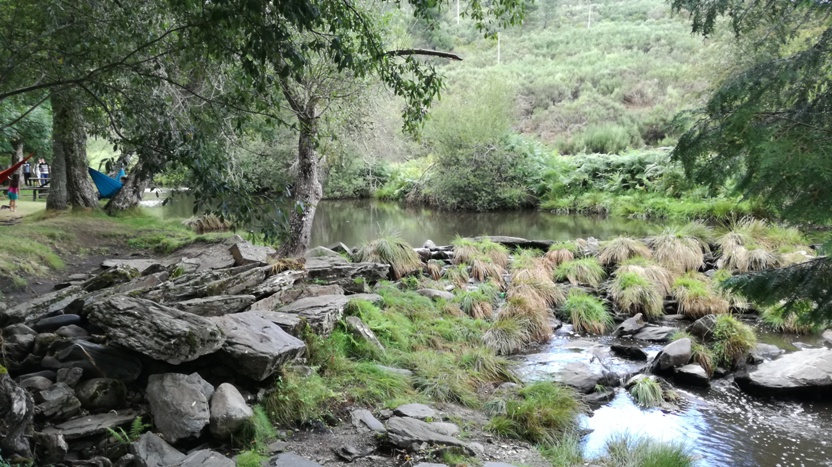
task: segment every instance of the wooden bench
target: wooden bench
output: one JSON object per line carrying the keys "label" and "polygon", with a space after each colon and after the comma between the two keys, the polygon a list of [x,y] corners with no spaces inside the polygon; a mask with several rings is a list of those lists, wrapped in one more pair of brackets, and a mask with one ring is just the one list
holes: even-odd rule
{"label": "wooden bench", "polygon": [[[48,183],[43,186],[20,186],[21,198],[24,191],[28,190],[32,190],[32,200],[37,201],[39,197],[45,197],[48,195],[49,187]],[[4,194],[7,194],[8,186],[0,187],[0,191]]]}

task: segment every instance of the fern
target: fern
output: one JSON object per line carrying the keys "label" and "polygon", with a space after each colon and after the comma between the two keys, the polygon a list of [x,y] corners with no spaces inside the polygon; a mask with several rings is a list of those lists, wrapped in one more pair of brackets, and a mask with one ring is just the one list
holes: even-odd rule
{"label": "fern", "polygon": [[124,428],[118,427],[117,430],[107,427],[107,432],[115,439],[118,444],[129,444],[139,439],[144,432],[152,426],[144,423],[141,416],[137,416],[131,424],[129,432],[125,432]]}

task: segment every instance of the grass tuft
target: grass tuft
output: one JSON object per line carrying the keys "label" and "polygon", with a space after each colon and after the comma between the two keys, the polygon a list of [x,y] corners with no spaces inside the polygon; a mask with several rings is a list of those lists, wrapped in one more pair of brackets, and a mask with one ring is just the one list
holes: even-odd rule
{"label": "grass tuft", "polygon": [[710,251],[709,242],[712,238],[712,230],[703,224],[695,221],[681,228],[665,230],[662,234],[648,239],[648,245],[654,250],[654,259],[660,264],[670,269],[681,272],[692,271],[697,271],[704,267],[704,253]]}
{"label": "grass tuft", "polygon": [[757,342],[755,334],[751,328],[734,317],[729,315],[718,315],[714,330],[712,347],[716,363],[719,365],[724,365],[732,368],[745,359],[750,351],[755,347]]}
{"label": "grass tuft", "polygon": [[530,330],[532,326],[528,319],[519,316],[511,317],[507,317],[500,315],[494,323],[492,327],[487,330],[483,337],[483,344],[494,351],[498,355],[510,355],[520,351],[532,340]]}
{"label": "grass tuft", "polygon": [[636,272],[618,272],[612,282],[609,291],[612,298],[620,310],[631,315],[642,313],[647,319],[654,319],[660,317],[664,314],[663,303],[663,296],[656,285]]}
{"label": "grass tuft", "polygon": [[572,285],[584,284],[593,287],[597,287],[606,275],[602,267],[596,258],[589,257],[565,262],[558,266],[554,272],[554,276],[558,281],[568,280]]}
{"label": "grass tuft", "polygon": [[724,297],[713,290],[711,284],[695,276],[687,275],[677,279],[672,290],[673,297],[678,301],[679,311],[687,317],[693,319],[697,319],[710,314],[724,314],[729,312],[729,303]]}
{"label": "grass tuft", "polygon": [[361,262],[372,262],[390,264],[394,279],[397,280],[406,275],[422,269],[422,262],[418,255],[408,243],[399,237],[392,235],[387,235],[366,243],[359,248],[354,256],[355,260]]}
{"label": "grass tuft", "polygon": [[575,331],[581,333],[602,334],[612,327],[613,321],[612,317],[600,300],[579,289],[572,289],[567,296],[566,300],[560,308],[560,314],[571,322]]}
{"label": "grass tuft", "polygon": [[693,467],[696,463],[688,448],[679,443],[667,443],[659,442],[646,438],[637,437],[626,434],[610,438],[607,442],[604,456],[596,462],[602,466],[607,467]]}
{"label": "grass tuft", "polygon": [[824,326],[804,320],[804,316],[811,312],[814,307],[811,301],[801,300],[796,302],[789,308],[782,304],[771,306],[763,310],[761,317],[766,326],[776,332],[795,334],[818,334],[824,330]]}
{"label": "grass tuft", "polygon": [[598,257],[600,262],[605,265],[614,265],[635,257],[640,257],[649,259],[653,254],[646,245],[640,241],[629,237],[621,236],[603,243],[599,251]]}
{"label": "grass tuft", "polygon": [[536,382],[517,391],[517,396],[506,401],[505,415],[498,415],[492,418],[486,429],[500,436],[526,440],[530,442],[549,445],[554,445],[564,433],[570,431],[575,427],[577,415],[582,411],[583,407],[574,390],[556,383],[548,382]]}
{"label": "grass tuft", "polygon": [[639,406],[646,407],[654,407],[660,405],[664,402],[664,392],[658,380],[653,376],[645,376],[637,381],[629,390],[629,392]]}

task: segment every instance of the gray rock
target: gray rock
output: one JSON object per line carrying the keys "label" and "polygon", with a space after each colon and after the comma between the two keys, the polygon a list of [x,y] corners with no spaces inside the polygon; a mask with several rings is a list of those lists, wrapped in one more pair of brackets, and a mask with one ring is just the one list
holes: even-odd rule
{"label": "gray rock", "polygon": [[639,313],[622,322],[613,332],[612,335],[618,337],[632,336],[644,328],[648,324],[643,319],[643,315]]}
{"label": "gray rock", "polygon": [[639,347],[634,345],[614,344],[611,347],[611,351],[617,355],[626,358],[639,361],[645,361],[648,359],[648,355]]}
{"label": "gray rock", "polygon": [[240,429],[253,414],[252,409],[246,404],[245,400],[236,387],[228,383],[223,383],[216,390],[210,400],[210,424],[209,428],[212,435],[219,440],[227,440]]}
{"label": "gray rock", "polygon": [[235,467],[234,461],[214,451],[206,449],[202,449],[189,454],[183,459],[178,462],[171,465],[171,467]]}
{"label": "gray rock", "polygon": [[235,265],[235,260],[229,248],[234,243],[230,242],[228,244],[220,243],[212,245],[207,248],[204,247],[196,249],[197,255],[191,259],[199,264],[197,271],[204,271],[228,268]]}
{"label": "gray rock", "polygon": [[168,444],[158,436],[151,432],[147,432],[142,435],[137,442],[131,444],[130,450],[136,458],[136,462],[139,467],[167,467],[175,464],[185,458],[185,455]]}
{"label": "gray rock", "polygon": [[775,345],[762,343],[758,343],[755,348],[751,352],[748,358],[750,363],[758,364],[768,360],[775,359],[785,352]]}
{"label": "gray rock", "polygon": [[421,295],[432,299],[433,300],[443,300],[450,301],[455,298],[454,294],[449,292],[439,290],[431,289],[420,289],[415,292]]}
{"label": "gray rock", "polygon": [[582,362],[570,362],[555,375],[555,380],[561,383],[574,388],[580,392],[584,393],[588,393],[592,392],[602,379],[604,375],[599,371]]}
{"label": "gray rock", "polygon": [[306,277],[307,274],[305,270],[287,270],[270,276],[264,281],[252,289],[251,293],[258,298],[270,297],[275,296],[270,306],[261,305],[256,309],[263,309],[274,310],[277,302],[281,297],[294,287],[296,283]]}
{"label": "gray rock", "polygon": [[115,295],[92,307],[87,316],[90,322],[102,328],[111,341],[120,345],[158,360],[162,360],[172,364],[180,364],[217,351],[222,346],[224,341],[222,333],[216,325],[208,319],[155,303],[149,300]]}
{"label": "gray rock", "polygon": [[235,370],[255,380],[260,381],[275,373],[280,365],[294,360],[305,352],[305,344],[300,340],[288,334],[277,325],[261,316],[259,312],[246,312],[211,318],[219,327],[226,338],[220,354]]}
{"label": "gray rock", "polygon": [[84,460],[76,460],[72,462],[73,467],[113,467],[113,463],[109,458],[101,456],[97,456],[92,458]]}
{"label": "gray rock", "polygon": [[691,340],[688,338],[683,338],[675,341],[664,347],[655,358],[651,366],[654,373],[663,372],[685,365],[690,361],[691,355]]}
{"label": "gray rock", "polygon": [[376,433],[382,434],[386,434],[386,429],[382,423],[367,410],[363,409],[359,409],[351,412],[352,425],[358,428],[363,426]]}
{"label": "gray rock", "polygon": [[90,333],[82,327],[72,324],[61,327],[55,331],[55,334],[61,337],[73,339],[78,338],[86,338],[90,336]]}
{"label": "gray rock", "polygon": [[119,458],[112,467],[136,467],[137,463],[136,458],[133,454],[128,453]]}
{"label": "gray rock", "polygon": [[322,467],[321,465],[293,453],[284,452],[269,461],[268,467]]}
{"label": "gray rock", "polygon": [[449,436],[457,436],[460,432],[460,428],[456,424],[445,422],[430,422],[431,427],[437,432]]}
{"label": "gray rock", "polygon": [[423,243],[422,248],[432,249],[436,249],[438,247],[437,246],[432,240],[428,239]]}
{"label": "gray rock", "polygon": [[204,393],[201,379],[197,374],[189,375],[172,373],[157,375],[150,375],[146,395],[154,422],[156,427],[165,439],[173,443],[186,439],[199,437],[203,429],[208,425],[210,416],[208,400]]}
{"label": "gray rock", "polygon": [[0,376],[0,450],[7,459],[16,454],[26,458],[32,458],[29,442],[27,435],[31,430],[35,411],[32,396],[25,390],[21,388],[11,379],[7,373],[3,372]]}
{"label": "gray rock", "polygon": [[127,391],[123,382],[115,379],[101,378],[95,378],[79,383],[75,389],[76,395],[84,408],[90,410],[98,410],[103,409],[108,410],[115,409],[125,406]]}
{"label": "gray rock", "polygon": [[132,352],[92,343],[81,340],[77,340],[65,344],[67,345],[61,349],[56,351],[53,360],[44,359],[43,366],[54,369],[80,367],[86,375],[119,379],[129,382],[137,379],[142,372],[142,363],[139,357]]}
{"label": "gray rock", "polygon": [[430,407],[424,404],[412,403],[408,404],[402,405],[394,409],[394,415],[402,417],[408,417],[423,420],[436,417],[436,412]]}
{"label": "gray rock", "polygon": [[[125,267],[134,269],[141,275],[158,271],[158,270],[164,266],[158,261],[153,259],[108,259],[101,262],[101,267],[106,269],[115,268],[123,268]],[[76,279],[70,278],[70,280],[82,280],[81,275]]]}
{"label": "gray rock", "polygon": [[81,403],[76,397],[73,389],[63,383],[56,383],[48,388],[39,392],[35,395],[36,409],[36,413],[41,416],[52,420],[59,421],[68,419],[80,413]]}
{"label": "gray rock", "polygon": [[295,314],[304,319],[317,334],[328,335],[334,329],[335,323],[343,318],[344,311],[348,303],[352,300],[364,300],[376,303],[382,301],[381,297],[375,294],[357,294],[348,296],[338,295],[332,295],[304,298],[279,308],[277,311],[282,313]]}
{"label": "gray rock", "polygon": [[0,311],[0,327],[4,327],[12,324],[20,323],[25,321],[31,323],[37,321],[49,313],[57,313],[62,311],[72,302],[87,294],[78,286],[71,286],[60,290],[50,292],[6,310]]}
{"label": "gray rock", "polygon": [[61,433],[67,441],[105,433],[108,428],[112,429],[129,424],[136,418],[137,413],[131,410],[119,412],[111,411],[107,413],[96,415],[78,417],[54,426],[43,429],[44,434],[57,433]]}
{"label": "gray rock", "polygon": [[140,276],[139,271],[129,266],[123,265],[119,265],[106,270],[82,283],[81,288],[87,292],[91,292],[110,287],[114,285],[128,282]]}
{"label": "gray rock", "polygon": [[73,325],[77,325],[81,323],[81,316],[74,314],[64,314],[41,319],[34,323],[33,328],[36,331],[40,333],[51,332],[56,330],[64,326]]}
{"label": "gray rock", "polygon": [[306,259],[306,267],[309,278],[313,280],[322,280],[328,283],[338,284],[346,290],[358,292],[363,292],[365,284],[371,285],[381,280],[387,279],[390,269],[390,265],[377,263],[352,263],[343,258],[335,257],[318,257]]}
{"label": "gray rock", "polygon": [[284,452],[288,446],[287,442],[278,440],[271,443],[267,446],[267,452],[274,454]]}
{"label": "gray rock", "polygon": [[6,366],[13,366],[12,362],[22,362],[33,352],[37,333],[30,328],[22,324],[14,324],[3,329],[2,336],[0,340],[0,350],[5,358]]}
{"label": "gray rock", "polygon": [[275,324],[292,336],[300,338],[302,332],[305,327],[305,322],[299,315],[277,312],[262,311],[258,310],[257,315]]}
{"label": "gray rock", "polygon": [[433,253],[429,250],[431,249],[423,248],[414,248],[413,251],[415,252],[422,262],[426,262],[430,260]]}
{"label": "gray rock", "polygon": [[655,342],[666,342],[670,340],[670,336],[678,330],[673,327],[648,325],[633,335],[632,338],[639,340]]}
{"label": "gray rock", "polygon": [[398,417],[394,416],[387,421],[388,440],[397,447],[413,451],[421,450],[424,444],[430,445],[447,446],[466,448],[466,444],[456,438],[439,433],[434,430],[429,423],[417,419],[405,417]]}
{"label": "gray rock", "polygon": [[287,304],[303,298],[316,297],[326,295],[344,295],[344,289],[337,285],[333,284],[324,285],[314,284],[300,284],[287,289],[282,290],[276,293],[256,302],[251,306],[250,310],[274,311]]}
{"label": "gray rock", "polygon": [[83,376],[84,371],[83,368],[75,367],[70,367],[66,368],[62,368],[57,370],[56,374],[57,382],[62,382],[66,384],[70,387],[75,388],[77,384]]}
{"label": "gray rock", "polygon": [[269,256],[276,253],[276,249],[266,246],[259,246],[246,242],[240,242],[231,246],[229,250],[237,266],[252,264],[263,265],[267,264]]}
{"label": "gray rock", "polygon": [[371,346],[383,352],[386,350],[375,334],[361,319],[356,316],[347,316],[344,321],[346,328],[354,337],[367,343]]}
{"label": "gray rock", "polygon": [[700,338],[706,340],[710,339],[716,326],[717,316],[715,315],[706,315],[693,323],[685,330],[692,335]]}
{"label": "gray rock", "polygon": [[211,270],[184,275],[168,281],[141,293],[144,298],[161,303],[179,302],[192,299],[221,295],[255,294],[251,292],[260,286],[271,272],[271,266],[257,267],[250,265],[214,271]]}
{"label": "gray rock", "polygon": [[753,370],[735,375],[735,380],[740,387],[748,392],[775,395],[786,395],[820,397],[829,398],[832,394],[832,350],[828,349],[813,349],[800,351],[784,355],[776,360],[766,361]]}
{"label": "gray rock", "polygon": [[19,386],[24,389],[32,393],[35,393],[47,389],[53,385],[52,381],[42,376],[35,376],[33,377],[27,378],[20,381]]}
{"label": "gray rock", "polygon": [[510,249],[515,249],[519,248],[528,249],[536,249],[546,251],[555,242],[548,240],[528,240],[523,238],[506,236],[477,236],[477,237],[470,238],[475,241],[480,241],[484,239],[488,239],[492,241],[503,245]]}
{"label": "gray rock", "polygon": [[52,351],[52,346],[57,343],[61,342],[61,338],[55,334],[51,333],[42,333],[35,336],[34,346],[32,353],[38,356],[43,356]]}
{"label": "gray rock", "polygon": [[239,312],[245,309],[255,301],[255,295],[221,295],[211,297],[191,299],[177,303],[175,307],[183,311],[205,317],[218,316]]}
{"label": "gray rock", "polygon": [[61,433],[44,434],[35,432],[34,435],[35,444],[39,461],[47,465],[56,464],[64,460],[69,449],[68,444]]}
{"label": "gray rock", "polygon": [[340,257],[339,253],[336,252],[328,248],[322,246],[318,246],[307,250],[304,256],[305,258],[326,257]]}
{"label": "gray rock", "polygon": [[338,242],[327,247],[331,250],[334,251],[339,254],[343,253],[348,254],[352,254],[353,250],[342,242]]}
{"label": "gray rock", "polygon": [[698,364],[688,364],[675,369],[674,374],[674,380],[678,384],[703,387],[708,387],[710,384],[710,379],[706,371]]}
{"label": "gray rock", "polygon": [[828,343],[832,344],[832,329],[826,329],[822,334],[822,338]]}

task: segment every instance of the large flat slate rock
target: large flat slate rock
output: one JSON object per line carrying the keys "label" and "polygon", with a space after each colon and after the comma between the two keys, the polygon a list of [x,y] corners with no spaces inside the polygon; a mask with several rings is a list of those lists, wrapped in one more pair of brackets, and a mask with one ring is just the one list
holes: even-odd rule
{"label": "large flat slate rock", "polygon": [[390,266],[386,264],[365,262],[357,263],[352,263],[341,257],[308,257],[305,264],[309,278],[337,284],[349,291],[362,292],[365,284],[372,284],[388,278]]}
{"label": "large flat slate rock", "polygon": [[428,423],[423,421],[412,418],[393,416],[387,422],[388,440],[397,447],[410,450],[418,450],[418,446],[425,443],[430,445],[460,447],[467,448],[467,445],[462,441],[458,439],[439,432]]}
{"label": "large flat slate rock", "polygon": [[269,461],[268,466],[271,467],[323,467],[319,463],[311,461],[296,454],[286,452],[288,453],[282,453]]}
{"label": "large flat slate rock", "polygon": [[152,259],[121,259],[116,258],[104,260],[101,264],[101,267],[107,269],[121,267],[128,267],[136,270],[139,274],[143,274],[147,271],[164,267],[160,261]]}
{"label": "large flat slate rock", "polygon": [[817,397],[828,399],[832,398],[832,349],[813,349],[800,351],[785,355],[775,360],[765,361],[756,368],[736,375],[735,380],[742,389],[754,393],[777,395],[787,395]]}
{"label": "large flat slate rock", "polygon": [[48,314],[61,312],[71,303],[87,294],[78,284],[59,290],[44,294],[38,297],[5,310],[0,310],[0,327],[5,327],[9,325],[24,322],[34,323],[44,317]]}
{"label": "large flat slate rock", "polygon": [[493,242],[498,243],[511,249],[521,248],[526,249],[536,249],[546,251],[555,242],[550,240],[529,240],[524,238],[507,236],[477,236],[470,239],[474,241],[480,241],[487,239]]}
{"label": "large flat slate rock", "polygon": [[137,413],[131,410],[127,410],[119,412],[112,411],[102,414],[78,417],[54,426],[43,429],[43,433],[49,434],[54,433],[62,433],[65,439],[70,440],[83,438],[89,436],[101,434],[107,431],[108,428],[112,429],[120,426],[124,426],[132,422],[136,418]]}
{"label": "large flat slate rock", "polygon": [[278,312],[297,315],[306,321],[316,333],[327,335],[332,332],[336,323],[342,319],[347,304],[352,300],[364,300],[376,303],[381,302],[382,298],[375,294],[355,294],[353,295],[326,295],[301,299],[279,308]]}

